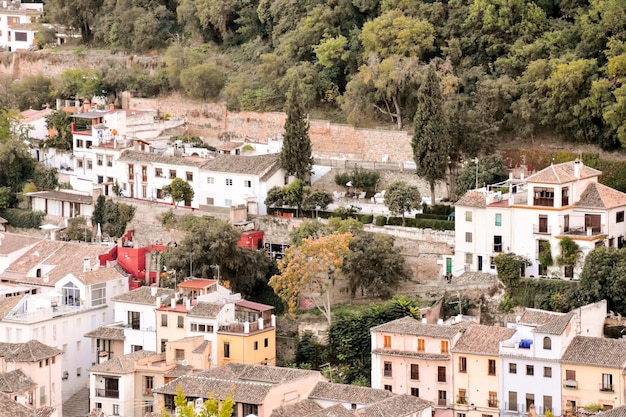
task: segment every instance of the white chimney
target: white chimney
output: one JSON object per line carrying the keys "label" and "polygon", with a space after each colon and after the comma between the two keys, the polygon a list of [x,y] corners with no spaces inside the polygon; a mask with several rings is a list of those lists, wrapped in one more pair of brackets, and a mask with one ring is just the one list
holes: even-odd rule
{"label": "white chimney", "polygon": [[83,262],[83,272],[87,272],[91,270],[89,257],[84,257]]}
{"label": "white chimney", "polygon": [[580,172],[582,168],[582,162],[577,158],[574,163],[574,174],[575,178],[580,179]]}
{"label": "white chimney", "polygon": [[151,295],[152,297],[156,297],[157,293],[157,288],[155,287],[151,287]]}
{"label": "white chimney", "polygon": [[156,308],[160,308],[161,306],[161,299],[160,297],[156,297]]}
{"label": "white chimney", "polygon": [[427,318],[423,317],[422,318],[421,322],[424,324],[427,324]]}
{"label": "white chimney", "polygon": [[443,323],[443,319],[438,319],[437,322],[438,325],[443,325],[444,321]]}
{"label": "white chimney", "polygon": [[191,308],[191,300],[187,298],[185,301],[185,306],[187,311],[189,311]]}
{"label": "white chimney", "polygon": [[177,299],[173,298],[172,297],[171,302],[170,304],[172,309],[174,309],[176,306],[176,300]]}

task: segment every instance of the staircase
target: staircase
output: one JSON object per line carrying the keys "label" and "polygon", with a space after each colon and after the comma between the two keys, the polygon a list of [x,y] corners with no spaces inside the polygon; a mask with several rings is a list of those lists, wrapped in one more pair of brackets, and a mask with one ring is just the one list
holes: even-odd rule
{"label": "staircase", "polygon": [[79,390],[66,401],[63,404],[63,410],[62,417],[85,417],[89,415],[89,388],[86,387]]}

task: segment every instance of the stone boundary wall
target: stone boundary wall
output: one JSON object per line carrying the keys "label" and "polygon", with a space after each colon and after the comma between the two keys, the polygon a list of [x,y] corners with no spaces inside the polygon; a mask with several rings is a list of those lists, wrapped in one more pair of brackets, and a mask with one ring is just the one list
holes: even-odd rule
{"label": "stone boundary wall", "polygon": [[[231,138],[245,139],[254,142],[267,143],[268,139],[284,132],[286,113],[229,112],[223,103],[197,103],[175,96],[151,99],[134,98],[125,93],[122,100],[123,107],[129,109],[157,109],[163,114],[185,117],[189,133],[202,137],[210,143],[219,143],[218,138],[224,139]],[[343,160],[348,159],[352,160],[397,163],[414,160],[410,143],[410,134],[405,131],[378,129],[363,129],[343,124],[333,123],[323,120],[311,119],[309,132],[315,157]]]}

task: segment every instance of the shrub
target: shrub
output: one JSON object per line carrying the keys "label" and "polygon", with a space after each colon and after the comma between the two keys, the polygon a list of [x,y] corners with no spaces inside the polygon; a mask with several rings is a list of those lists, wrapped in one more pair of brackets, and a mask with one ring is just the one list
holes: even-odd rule
{"label": "shrub", "polygon": [[401,217],[397,217],[393,216],[395,217],[389,217],[387,221],[387,224],[393,226],[401,226],[403,222]]}
{"label": "shrub", "polygon": [[337,173],[335,176],[334,181],[335,179],[335,184],[340,186],[345,187],[347,183],[351,180],[351,175],[347,173]]}
{"label": "shrub", "polygon": [[364,224],[369,224],[373,222],[373,220],[374,216],[371,214],[363,214],[359,216],[359,221]]}
{"label": "shrub", "polygon": [[6,219],[10,226],[24,228],[39,228],[45,216],[45,213],[41,211],[34,211],[15,208],[7,208],[7,209],[0,211],[0,216]]}
{"label": "shrub", "polygon": [[387,218],[384,216],[380,215],[375,217],[375,225],[378,226],[385,226],[387,223]]}

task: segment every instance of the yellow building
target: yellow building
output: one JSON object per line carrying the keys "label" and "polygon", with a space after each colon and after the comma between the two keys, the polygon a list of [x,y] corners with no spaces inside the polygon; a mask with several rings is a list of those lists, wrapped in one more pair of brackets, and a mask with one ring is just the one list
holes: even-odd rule
{"label": "yellow building", "polygon": [[499,356],[499,343],[512,337],[516,330],[501,327],[487,326],[472,323],[465,331],[451,350],[453,365],[453,388],[455,397],[452,405],[455,415],[463,414],[468,417],[475,417],[498,416],[501,394],[501,368]]}
{"label": "yellow building", "polygon": [[191,308],[191,300],[188,299],[184,300],[180,299],[180,304],[176,300],[172,298],[170,306],[162,306],[156,309],[156,316],[157,320],[156,325],[157,349],[161,352],[165,352],[167,342],[185,338],[188,334],[186,323],[187,314]]}
{"label": "yellow building", "polygon": [[606,410],[625,405],[624,391],[626,386],[624,372],[626,368],[626,339],[612,339],[577,336],[573,340],[562,357],[562,392],[563,410],[569,401],[573,409],[590,404],[602,404]]}

